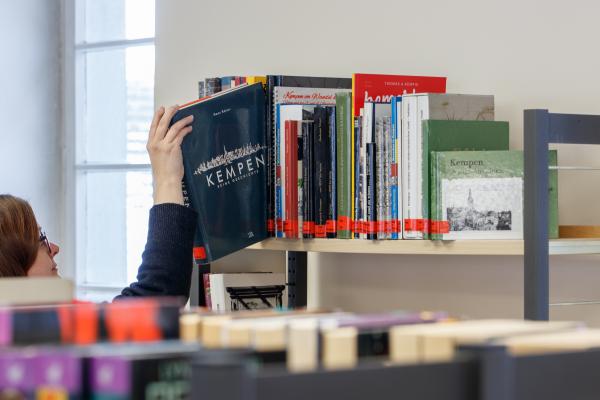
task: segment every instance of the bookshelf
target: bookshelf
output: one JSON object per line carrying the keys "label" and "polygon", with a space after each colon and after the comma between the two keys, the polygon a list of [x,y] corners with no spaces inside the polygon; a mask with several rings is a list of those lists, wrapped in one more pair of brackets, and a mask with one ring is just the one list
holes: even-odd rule
{"label": "bookshelf", "polygon": [[[377,254],[402,255],[455,255],[460,256],[473,255],[507,256],[505,255],[524,256],[524,240],[471,240],[449,241],[411,240],[386,240],[378,241],[335,239],[313,239],[307,240],[297,239],[268,239],[246,248],[252,250],[263,250],[332,253]],[[560,239],[549,241],[549,255],[600,254],[600,240],[592,239]]]}

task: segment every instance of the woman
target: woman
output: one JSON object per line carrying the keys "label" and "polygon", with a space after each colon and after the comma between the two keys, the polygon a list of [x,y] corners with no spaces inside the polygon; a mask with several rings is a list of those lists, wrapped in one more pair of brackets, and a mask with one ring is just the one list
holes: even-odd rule
{"label": "woman", "polygon": [[[193,241],[197,217],[194,211],[184,206],[181,184],[183,176],[183,167],[181,145],[184,138],[192,129],[193,115],[181,120],[169,127],[170,122],[179,106],[174,106],[167,109],[159,108],[154,115],[149,132],[147,145],[152,167],[154,194],[154,205],[150,211],[148,235],[146,246],[142,256],[142,263],[138,270],[137,281],[123,290],[118,298],[133,296],[188,296],[191,282],[192,256]],[[49,241],[38,225],[32,209],[26,201],[9,195],[0,195],[0,277],[25,276],[57,276],[58,270],[54,257],[59,253],[59,246]]]}

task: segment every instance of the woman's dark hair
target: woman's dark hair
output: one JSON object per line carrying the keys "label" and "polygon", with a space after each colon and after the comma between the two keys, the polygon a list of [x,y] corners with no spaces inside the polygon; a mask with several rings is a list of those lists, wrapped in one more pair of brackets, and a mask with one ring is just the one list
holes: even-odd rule
{"label": "woman's dark hair", "polygon": [[28,202],[22,199],[6,194],[0,194],[0,277],[5,277],[26,276],[29,269],[36,259],[39,247],[39,227],[32,209]]}

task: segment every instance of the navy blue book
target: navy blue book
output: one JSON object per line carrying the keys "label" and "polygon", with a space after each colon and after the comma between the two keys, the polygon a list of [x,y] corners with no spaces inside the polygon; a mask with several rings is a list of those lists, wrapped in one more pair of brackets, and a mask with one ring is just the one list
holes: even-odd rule
{"label": "navy blue book", "polygon": [[180,109],[173,118],[172,123],[194,114],[193,131],[183,140],[182,147],[184,170],[184,190],[189,204],[198,214],[198,225],[193,256],[198,264],[206,264],[265,239],[267,235],[267,195],[266,188],[267,166],[267,152],[265,118],[266,97],[262,85],[258,83],[220,93],[209,99],[202,99]]}

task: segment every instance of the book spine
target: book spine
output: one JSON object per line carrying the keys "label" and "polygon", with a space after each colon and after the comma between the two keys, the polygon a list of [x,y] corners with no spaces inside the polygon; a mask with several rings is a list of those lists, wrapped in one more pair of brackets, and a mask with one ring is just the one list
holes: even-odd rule
{"label": "book spine", "polygon": [[402,102],[402,129],[403,133],[402,138],[403,142],[402,147],[403,152],[402,159],[403,166],[402,171],[403,191],[403,235],[404,239],[418,239],[420,227],[417,218],[417,201],[416,197],[418,184],[417,165],[417,122],[417,96],[406,96]]}
{"label": "book spine", "polygon": [[[196,231],[195,231],[192,255],[194,262],[198,265],[203,265],[210,262],[209,255],[209,244],[204,239],[203,225],[201,223],[200,213],[198,213]],[[184,202],[184,206],[197,210],[198,204],[194,205],[193,194],[187,189],[194,186],[188,186],[186,180],[188,175],[184,173],[184,177],[182,180],[182,193]]]}
{"label": "book spine", "polygon": [[350,112],[349,108],[350,98],[349,94],[338,94],[336,97],[336,115],[337,167],[337,238],[350,239],[352,235],[351,223],[352,217],[352,168],[351,163],[352,155],[351,151],[352,131],[350,123]]}
{"label": "book spine", "polygon": [[365,103],[364,105],[362,123],[362,150],[361,148],[362,166],[363,170],[362,175],[363,188],[362,193],[362,201],[363,215],[362,232],[361,237],[366,239],[369,229],[368,210],[368,203],[367,198],[368,194],[367,177],[368,172],[367,163],[367,155],[366,151],[368,143],[374,143],[374,138],[373,134],[374,130],[373,121],[374,107],[373,103]]}
{"label": "book spine", "polygon": [[314,145],[313,149],[314,159],[314,190],[315,218],[315,238],[326,238],[326,222],[329,209],[327,200],[328,196],[327,178],[328,162],[328,157],[329,149],[327,145],[326,114],[325,108],[321,107],[315,107],[314,112]]}
{"label": "book spine", "polygon": [[313,125],[312,121],[305,121],[301,122],[303,141],[302,139],[303,151],[303,162],[302,166],[303,172],[303,190],[302,194],[303,200],[303,211],[302,236],[305,238],[314,238],[314,221],[313,206],[314,202],[313,193],[313,140],[312,129]]}
{"label": "book spine", "polygon": [[273,117],[274,113],[273,106],[273,92],[275,85],[275,77],[271,75],[267,77],[266,89],[267,91],[267,103],[265,120],[266,122],[266,134],[267,156],[267,177],[266,181],[267,191],[267,227],[269,236],[275,236],[275,181],[276,167],[274,161],[274,149],[273,124],[274,122]]}
{"label": "book spine", "polygon": [[210,273],[203,273],[202,276],[204,290],[205,302],[206,307],[208,310],[212,310],[211,298],[210,277]]}
{"label": "book spine", "polygon": [[205,81],[205,94],[208,96],[215,94],[221,91],[221,79],[217,77],[215,78],[206,78]]}
{"label": "book spine", "polygon": [[397,134],[398,118],[398,105],[402,101],[398,101],[398,97],[393,97],[391,105],[392,108],[390,134],[391,141],[390,148],[391,153],[390,162],[390,187],[391,231],[390,237],[394,240],[398,239],[399,228],[398,205],[399,205],[398,198],[398,138]]}
{"label": "book spine", "polygon": [[376,199],[375,203],[376,207],[377,233],[377,239],[385,239],[385,186],[384,162],[385,154],[385,150],[383,136],[383,118],[376,118],[375,123],[375,169],[376,179],[375,177]]}
{"label": "book spine", "polygon": [[366,144],[366,189],[365,191],[367,195],[366,206],[366,238],[370,240],[377,239],[376,214],[376,193],[375,176],[376,170],[375,166],[376,148],[376,144],[371,142]]}
{"label": "book spine", "polygon": [[303,200],[304,182],[303,166],[304,162],[303,155],[303,142],[302,121],[297,121],[296,128],[295,146],[294,148],[297,162],[296,165],[296,190],[295,194],[296,196],[295,201],[297,205],[295,210],[296,222],[294,226],[296,238],[302,238],[303,234],[302,230],[303,224],[303,214],[304,204]]}
{"label": "book spine", "polygon": [[353,176],[353,180],[354,192],[353,190],[354,201],[353,230],[354,238],[360,239],[362,215],[362,202],[361,195],[362,191],[361,170],[361,158],[360,154],[361,146],[361,141],[362,119],[361,116],[354,118],[354,147],[353,163],[352,167],[354,172]]}
{"label": "book spine", "polygon": [[327,139],[329,152],[328,157],[328,171],[327,175],[328,185],[328,213],[326,225],[327,238],[336,238],[337,234],[337,148],[336,113],[336,107],[327,107],[327,129],[328,135]]}
{"label": "book spine", "polygon": [[284,233],[286,238],[297,238],[298,236],[298,146],[297,137],[298,133],[298,121],[287,120],[285,123],[285,184],[286,208],[285,212],[286,218],[284,225]]}
{"label": "book spine", "polygon": [[280,124],[279,117],[280,111],[279,107],[276,107],[274,126],[275,132],[274,149],[275,181],[275,233],[276,237],[281,238],[283,237],[283,198],[284,192],[282,187],[283,181],[281,147],[283,143],[280,137],[280,133],[278,127]]}
{"label": "book spine", "polygon": [[417,179],[418,184],[417,189],[417,203],[418,207],[417,216],[420,225],[418,230],[420,239],[429,239],[429,223],[430,221],[428,213],[429,205],[429,198],[428,194],[429,190],[429,147],[427,137],[423,133],[423,121],[429,119],[429,95],[418,96],[418,119],[416,127],[417,131],[417,144],[418,148],[417,153],[418,158]]}
{"label": "book spine", "polygon": [[391,124],[390,117],[384,117],[384,130],[385,152],[385,231],[386,239],[392,239],[392,231],[391,188],[391,163],[392,165],[391,157],[393,156],[391,136],[390,137],[391,127],[390,129]]}
{"label": "book spine", "polygon": [[430,172],[431,176],[430,183],[430,209],[431,213],[430,218],[432,219],[430,240],[438,240],[442,239],[440,227],[441,223],[441,216],[440,207],[441,203],[439,198],[438,175],[438,152],[432,152],[430,158]]}

